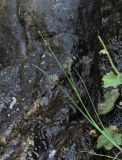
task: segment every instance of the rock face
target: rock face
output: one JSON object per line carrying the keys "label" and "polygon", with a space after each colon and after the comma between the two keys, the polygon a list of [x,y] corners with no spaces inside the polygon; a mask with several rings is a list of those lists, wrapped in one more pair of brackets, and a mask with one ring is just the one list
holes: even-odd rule
{"label": "rock face", "polygon": [[[97,53],[100,48],[97,41],[97,35],[100,34],[105,40],[108,48],[111,52],[112,56],[120,71],[122,68],[122,41],[121,16],[122,4],[121,0],[114,1],[74,0],[5,0],[1,0],[0,5],[0,89],[0,159],[5,160],[11,159],[24,160],[58,160],[62,159],[73,160],[84,160],[97,159],[93,155],[86,153],[82,153],[82,150],[89,150],[93,149],[94,145],[89,134],[90,129],[88,125],[84,120],[82,116],[74,105],[66,96],[55,83],[57,83],[67,92],[71,95],[74,95],[69,85],[63,72],[50,49],[44,43],[43,38],[48,40],[49,44],[59,61],[67,71],[71,71],[72,66],[76,66],[87,85],[91,90],[91,95],[98,96],[96,84],[100,82],[100,76],[109,69],[109,65],[105,58],[99,58]],[[48,77],[38,70],[34,65],[38,66],[46,72],[53,82],[48,79]],[[80,86],[81,95],[85,97],[84,89]],[[89,102],[85,104],[89,106]]]}

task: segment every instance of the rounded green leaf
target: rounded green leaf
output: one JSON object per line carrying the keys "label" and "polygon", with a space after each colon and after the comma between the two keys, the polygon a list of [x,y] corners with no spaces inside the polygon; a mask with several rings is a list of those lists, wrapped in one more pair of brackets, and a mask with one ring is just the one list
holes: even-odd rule
{"label": "rounded green leaf", "polygon": [[104,96],[104,101],[101,105],[101,108],[100,109],[102,110],[98,111],[100,116],[101,114],[104,115],[110,112],[114,107],[114,105],[119,96],[119,92],[118,89],[114,89],[110,91],[105,93]]}
{"label": "rounded green leaf", "polygon": [[112,71],[103,76],[102,81],[103,79],[103,87],[105,88],[112,87],[116,88],[118,85],[122,84],[122,73],[120,73],[120,76],[115,75]]}

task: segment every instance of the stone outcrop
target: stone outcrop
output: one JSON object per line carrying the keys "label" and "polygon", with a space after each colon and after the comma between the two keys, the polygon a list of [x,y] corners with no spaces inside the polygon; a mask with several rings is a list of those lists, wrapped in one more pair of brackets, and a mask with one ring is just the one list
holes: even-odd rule
{"label": "stone outcrop", "polygon": [[[102,75],[109,69],[109,65],[105,58],[99,58],[98,53],[100,47],[97,40],[98,33],[102,36],[106,43],[119,70],[122,69],[122,37],[121,17],[122,4],[121,0],[116,1],[92,0],[18,0],[1,0],[0,3],[0,127],[0,159],[5,160],[12,159],[21,160],[27,160],[31,159],[38,160],[53,160],[57,159],[78,160],[90,160],[93,156],[87,153],[82,153],[81,150],[89,150],[93,149],[94,145],[89,135],[89,126],[77,109],[73,104],[57,86],[55,83],[57,83],[67,92],[71,95],[73,95],[73,93],[62,70],[56,61],[53,55],[43,41],[42,35],[49,42],[50,46],[61,64],[65,67],[66,71],[72,70],[72,66],[78,68],[80,74],[83,78],[87,85],[96,104],[98,103],[94,98],[98,96],[101,89],[96,87],[96,84],[100,84],[100,75]],[[52,83],[42,72],[40,72],[34,65],[38,66],[46,72],[53,81]],[[82,86],[80,86],[81,94],[85,100],[88,107],[90,106],[88,102]],[[100,96],[97,100],[101,98]]]}

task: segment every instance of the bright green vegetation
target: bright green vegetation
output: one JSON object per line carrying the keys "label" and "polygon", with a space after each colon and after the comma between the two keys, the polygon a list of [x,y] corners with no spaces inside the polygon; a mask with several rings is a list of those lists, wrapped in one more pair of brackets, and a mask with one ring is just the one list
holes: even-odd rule
{"label": "bright green vegetation", "polygon": [[[111,127],[107,128],[106,127],[106,131],[104,130],[103,129],[103,133],[104,131],[105,133],[107,131],[109,134],[117,145],[122,145],[122,134],[118,133],[118,131],[116,127],[117,126],[109,126]],[[110,150],[115,146],[111,143],[110,142],[104,135],[100,135],[97,141],[97,148],[99,148],[103,147],[108,150]]]}
{"label": "bright green vegetation", "polygon": [[[100,112],[99,111],[99,115],[102,114],[104,115],[110,112],[114,107],[115,103],[119,96],[118,88],[117,90],[118,85],[122,84],[122,73],[119,73],[119,72],[114,64],[108,51],[107,50],[105,45],[103,41],[99,35],[98,37],[100,42],[103,47],[103,49],[98,53],[106,55],[113,71],[111,71],[105,75],[104,75],[102,79],[103,83],[103,87],[107,89],[109,89],[111,87],[116,89],[109,90],[104,93],[104,102],[102,104],[102,108]],[[115,146],[102,135],[100,135],[97,141],[97,146],[98,148],[103,147],[106,149],[110,150],[111,149]],[[110,127],[106,129],[109,134],[112,138],[114,142],[116,142],[117,145],[122,145],[122,134],[119,133],[111,130],[111,127]]]}
{"label": "bright green vegetation", "polygon": [[[122,148],[120,146],[122,143],[119,143],[120,137],[121,137],[119,133],[111,131],[111,129],[107,128],[105,128],[98,114],[98,113],[87,88],[84,82],[79,74],[75,68],[74,69],[75,72],[78,76],[81,81],[81,82],[85,88],[90,101],[96,115],[96,121],[94,118],[95,116],[92,117],[87,108],[82,100],[82,99],[77,88],[79,87],[77,86],[74,78],[71,72],[67,72],[64,68],[62,64],[61,64],[52,50],[46,39],[45,39],[42,34],[42,38],[43,40],[45,45],[49,51],[53,56],[57,63],[60,67],[64,73],[71,87],[75,94],[75,97],[77,97],[77,100],[81,103],[82,107],[79,107],[79,106],[75,100],[57,83],[59,82],[54,82],[60,89],[71,101],[77,108],[82,114],[87,121],[101,134],[98,139],[97,144],[97,148],[104,147],[107,149],[109,148],[115,147],[121,152],[122,152]],[[104,48],[105,49],[100,52],[108,55],[107,56],[114,71],[119,78],[119,73],[116,69],[106,48],[104,45],[104,44],[100,37],[99,36],[100,41],[104,47]],[[116,95],[112,94],[115,92],[115,90],[114,90],[111,95],[112,95],[112,101],[111,105],[110,102],[106,99],[104,105],[106,105],[107,106],[107,110],[106,113],[110,111],[111,110],[108,106],[109,105],[113,106],[115,102],[118,97],[118,91],[116,90]],[[33,65],[38,69],[51,80],[50,76],[42,69],[37,66]],[[113,159],[118,159],[117,157]],[[107,99],[107,96],[105,96],[106,97]]]}
{"label": "bright green vegetation", "polygon": [[119,93],[118,89],[113,89],[110,91],[105,92],[104,97],[104,101],[101,105],[101,110],[99,111],[99,115],[104,115],[110,112],[114,107],[114,105],[120,94]]}
{"label": "bright green vegetation", "polygon": [[118,85],[122,84],[122,73],[120,73],[120,76],[116,76],[111,70],[110,72],[103,76],[102,81],[103,79],[103,87],[105,88],[112,87],[116,88]]}
{"label": "bright green vegetation", "polygon": [[106,55],[110,63],[113,70],[117,76],[120,76],[120,74],[113,62],[111,57],[108,51],[107,50],[107,49],[103,41],[99,35],[98,38],[103,47],[103,49],[98,53]]}
{"label": "bright green vegetation", "polygon": [[106,47],[100,36],[98,36],[99,40],[103,47],[103,49],[99,52],[101,56],[101,54],[102,54],[106,55],[108,59],[113,70],[113,71],[108,72],[110,73],[106,73],[106,75],[104,75],[102,79],[103,81],[103,87],[105,88],[112,87],[116,88],[118,85],[122,84],[122,73],[119,73],[119,72],[115,65],[114,64],[110,55],[106,48]]}

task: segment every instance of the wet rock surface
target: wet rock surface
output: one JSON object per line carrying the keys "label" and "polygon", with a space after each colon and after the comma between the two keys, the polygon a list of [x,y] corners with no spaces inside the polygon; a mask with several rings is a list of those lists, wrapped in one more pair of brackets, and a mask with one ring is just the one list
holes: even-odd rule
{"label": "wet rock surface", "polygon": [[[122,70],[122,63],[121,28],[121,20],[122,16],[121,14],[122,4],[121,0],[114,1],[74,0],[18,0],[2,0],[0,3],[0,64],[0,127],[0,159],[5,160],[11,160],[15,159],[20,160],[60,160],[64,159],[69,160],[94,160],[99,158],[93,155],[83,151],[95,151],[95,145],[94,138],[89,137],[89,131],[91,130],[91,126],[87,123],[74,105],[56,85],[55,82],[62,86],[63,89],[73,96],[73,93],[69,85],[63,72],[57,63],[53,55],[43,42],[42,33],[49,42],[50,46],[63,66],[67,71],[72,70],[72,66],[76,66],[90,91],[96,104],[102,97],[101,88],[96,85],[100,85],[100,76],[110,69],[110,67],[105,57],[99,58],[98,53],[100,49],[97,40],[97,35],[100,34],[105,40],[107,47],[111,52],[112,57],[120,71]],[[117,124],[121,131],[122,117],[118,112],[113,118],[112,123]],[[41,72],[33,66],[34,63],[45,71],[53,81],[51,81]],[[80,85],[81,95],[89,107],[84,89]],[[97,102],[94,98],[97,97]]]}

